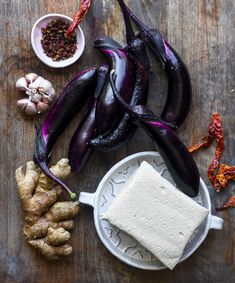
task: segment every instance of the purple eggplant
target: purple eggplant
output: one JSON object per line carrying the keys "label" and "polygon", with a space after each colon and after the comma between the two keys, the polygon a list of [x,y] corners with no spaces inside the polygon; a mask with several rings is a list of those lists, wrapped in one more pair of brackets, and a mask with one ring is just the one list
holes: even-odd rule
{"label": "purple eggplant", "polygon": [[141,32],[143,36],[143,39],[150,48],[154,54],[160,62],[163,68],[166,72],[168,80],[168,94],[166,103],[162,113],[161,118],[165,121],[173,124],[178,127],[182,124],[186,117],[189,111],[191,103],[192,96],[192,92],[191,81],[189,73],[184,63],[178,54],[162,36],[159,31],[160,30],[149,28],[140,21],[130,10],[126,5],[127,11],[129,15]]}
{"label": "purple eggplant", "polygon": [[[135,132],[138,127],[133,123],[131,117],[126,112],[123,117],[115,129],[110,134],[106,135],[100,135],[90,141],[90,146],[94,149],[100,151],[111,151],[116,149],[122,145],[128,142]],[[131,106],[134,106],[138,104],[146,104],[147,100],[148,84],[148,75],[144,68],[139,65],[138,70],[136,76],[136,81],[132,97],[130,103]]]}
{"label": "purple eggplant", "polygon": [[97,75],[97,68],[89,68],[81,72],[70,81],[61,94],[57,99],[53,105],[44,122],[41,127],[37,127],[35,148],[34,159],[39,166],[45,174],[59,184],[70,193],[71,197],[75,197],[76,195],[72,193],[66,185],[62,181],[52,174],[48,167],[49,158],[53,145],[69,123],[80,109],[85,102],[88,97],[90,93],[94,93],[95,83]]}
{"label": "purple eggplant", "polygon": [[[122,0],[118,0],[123,13],[126,29],[127,51],[136,61],[135,85],[130,103],[131,107],[140,104],[145,105],[147,101],[148,89],[148,73],[150,65],[145,46],[144,42],[134,34],[128,14],[126,11],[125,6]],[[94,149],[100,151],[109,151],[114,150],[129,141],[137,129],[137,125],[133,124],[129,115],[126,112],[123,117],[115,128],[112,132],[106,135],[100,135],[90,141],[90,146]]]}
{"label": "purple eggplant", "polygon": [[[94,46],[106,55],[109,60],[110,64],[110,69],[114,69],[117,73],[117,88],[124,100],[129,102],[131,98],[132,93],[135,81],[134,82],[135,68],[135,64],[126,51],[122,49],[120,45],[112,39],[108,37],[102,37],[94,41]],[[115,100],[109,81],[106,85],[104,90],[98,100],[96,114],[96,125],[98,134],[106,134],[111,131],[118,122],[122,116],[123,112],[118,106]]]}
{"label": "purple eggplant", "polygon": [[98,71],[97,83],[94,95],[91,99],[89,104],[88,111],[82,120],[74,134],[71,140],[69,147],[69,151],[68,155],[69,163],[73,172],[76,171],[80,171],[89,157],[92,151],[89,145],[90,140],[92,139],[95,133],[95,115],[98,97],[99,97],[103,90],[106,82],[108,78],[107,74],[109,69],[107,65],[102,65]]}
{"label": "purple eggplant", "polygon": [[199,172],[195,162],[184,144],[180,140],[172,129],[165,123],[153,113],[144,106],[143,105],[139,105],[132,107],[123,100],[118,91],[115,85],[115,72],[111,70],[110,77],[110,83],[112,87],[115,97],[120,105],[133,119],[133,120],[138,121],[139,124],[145,131],[153,140],[169,171],[178,188],[186,194],[191,197],[196,197],[198,193],[199,189],[199,183],[200,181]]}

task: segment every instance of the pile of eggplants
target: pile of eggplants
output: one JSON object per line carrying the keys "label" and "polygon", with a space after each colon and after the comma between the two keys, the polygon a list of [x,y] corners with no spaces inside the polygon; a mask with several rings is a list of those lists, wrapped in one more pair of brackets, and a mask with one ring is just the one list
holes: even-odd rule
{"label": "pile of eggplants", "polygon": [[[71,199],[76,196],[69,188],[48,169],[48,165],[54,144],[70,122],[79,111],[90,96],[87,112],[79,124],[70,142],[68,153],[69,163],[73,172],[82,170],[87,160],[91,154],[92,150],[105,151],[113,150],[129,141],[138,126],[141,126],[144,130],[153,140],[177,186],[190,197],[194,197],[198,194],[200,178],[196,164],[187,149],[177,136],[174,130],[182,124],[188,114],[191,102],[191,83],[189,74],[185,65],[177,53],[163,37],[157,29],[148,28],[134,15],[122,0],[118,0],[125,22],[127,47],[124,48],[112,38],[104,36],[100,37],[94,41],[94,47],[104,54],[108,60],[108,65],[102,65],[98,68],[89,68],[81,72],[72,79],[55,102],[42,125],[36,128],[36,137],[34,159],[46,175],[50,177],[70,193]],[[160,118],[156,117],[146,106],[148,96],[149,74],[150,64],[146,47],[150,49],[165,71],[168,79],[168,93],[166,103]],[[141,37],[135,35],[132,27],[131,19],[140,31]]]}
{"label": "pile of eggplants", "polygon": [[[146,47],[142,39],[138,38],[135,34],[132,28],[129,16],[122,1],[120,4],[123,13],[126,30],[127,52],[132,59],[135,60],[135,69],[132,75],[134,81],[134,85],[131,96],[130,105],[133,106],[140,104],[144,105],[147,103],[148,91],[148,84],[149,76],[148,76],[150,67],[149,60],[147,54]],[[133,135],[137,127],[132,122],[129,115],[126,112],[121,119],[118,119],[118,123],[116,125],[111,131],[106,134],[100,134],[95,138],[90,141],[90,146],[94,149],[100,151],[108,151],[113,150],[128,142]],[[102,125],[103,122],[100,121],[99,117],[108,117],[105,115],[101,115],[100,110],[101,109],[97,109],[97,126]],[[118,82],[118,72],[117,75],[117,79],[116,83],[117,89],[120,88]],[[111,92],[113,100],[114,98],[113,91],[109,85],[109,89]],[[108,98],[107,93],[104,93],[107,100]],[[119,108],[119,113],[123,113],[122,112]],[[123,96],[120,90],[120,94],[123,98]],[[114,99],[115,106],[117,104]],[[117,72],[117,69],[114,70]]]}

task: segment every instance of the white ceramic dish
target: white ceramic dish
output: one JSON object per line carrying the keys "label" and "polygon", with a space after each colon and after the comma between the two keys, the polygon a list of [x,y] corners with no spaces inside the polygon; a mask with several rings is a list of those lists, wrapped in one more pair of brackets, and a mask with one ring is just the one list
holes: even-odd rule
{"label": "white ceramic dish", "polygon": [[76,30],[77,40],[77,48],[75,53],[72,57],[65,60],[58,61],[54,61],[43,52],[43,49],[41,43],[42,34],[41,29],[46,27],[49,22],[53,20],[60,19],[65,21],[66,22],[71,23],[72,21],[73,20],[69,17],[61,14],[47,14],[39,19],[34,25],[32,29],[31,36],[31,43],[34,51],[36,55],[42,62],[51,67],[56,68],[61,68],[66,67],[72,64],[80,58],[84,50],[85,46],[85,38],[82,30],[79,25]]}
{"label": "white ceramic dish", "polygon": [[[174,183],[160,155],[156,152],[147,151],[134,154],[125,158],[119,162],[108,171],[101,181],[95,193],[80,192],[79,202],[87,204],[93,207],[94,220],[97,232],[102,242],[111,253],[124,262],[132,266],[149,270],[158,270],[166,268],[164,265],[134,239],[102,219],[102,215],[122,189],[127,180],[140,165],[143,160],[147,161],[150,164],[168,180],[174,184]],[[208,217],[201,225],[194,234],[185,248],[184,253],[180,261],[182,261],[189,257],[201,244],[206,237],[209,230],[212,229],[222,229],[223,221],[221,218],[211,215],[211,203],[209,194],[206,186],[202,178],[200,181],[200,188],[198,196],[194,200],[201,205],[207,208],[209,211]]]}

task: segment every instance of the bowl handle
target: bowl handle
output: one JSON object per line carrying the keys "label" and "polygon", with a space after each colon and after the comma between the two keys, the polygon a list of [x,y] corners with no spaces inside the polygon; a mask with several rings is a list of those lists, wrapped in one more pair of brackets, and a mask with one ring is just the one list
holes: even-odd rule
{"label": "bowl handle", "polygon": [[224,220],[222,218],[212,215],[211,214],[210,225],[209,229],[213,229],[220,230],[222,229]]}
{"label": "bowl handle", "polygon": [[79,202],[85,204],[89,205],[93,207],[94,207],[95,195],[95,193],[93,193],[81,192],[79,196]]}

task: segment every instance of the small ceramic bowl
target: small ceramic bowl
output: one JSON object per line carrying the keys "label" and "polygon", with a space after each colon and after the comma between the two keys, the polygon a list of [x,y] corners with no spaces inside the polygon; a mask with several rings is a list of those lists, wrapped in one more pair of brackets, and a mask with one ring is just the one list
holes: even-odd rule
{"label": "small ceramic bowl", "polygon": [[34,51],[36,55],[42,62],[51,67],[56,68],[63,68],[68,66],[72,64],[79,59],[83,52],[85,47],[85,40],[84,35],[82,29],[78,26],[75,31],[77,36],[77,48],[75,54],[70,58],[64,60],[58,61],[54,61],[44,53],[41,43],[42,33],[41,29],[46,27],[49,22],[53,20],[60,19],[65,21],[66,22],[71,23],[72,21],[73,20],[69,17],[61,14],[47,14],[39,19],[34,25],[32,29],[31,36],[31,43]]}
{"label": "small ceramic bowl", "polygon": [[[108,171],[99,184],[95,193],[81,192],[79,198],[80,203],[88,204],[93,207],[93,211],[94,221],[98,235],[105,246],[112,254],[124,262],[130,265],[141,269],[152,270],[160,270],[166,268],[158,259],[138,243],[134,238],[108,223],[102,216],[107,209],[119,193],[120,193],[126,182],[144,160],[154,167],[162,176],[175,185],[173,180],[163,160],[158,152],[146,151],[148,152],[141,152],[128,156],[115,165]],[[209,213],[206,219],[195,232],[186,246],[180,262],[186,259],[196,251],[205,239],[210,229],[214,229],[221,230],[223,225],[223,219],[220,218],[211,214],[211,203],[209,193],[204,181],[200,178],[200,184],[199,193],[197,197],[193,199],[197,203],[208,209]]]}

